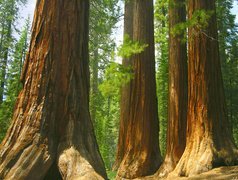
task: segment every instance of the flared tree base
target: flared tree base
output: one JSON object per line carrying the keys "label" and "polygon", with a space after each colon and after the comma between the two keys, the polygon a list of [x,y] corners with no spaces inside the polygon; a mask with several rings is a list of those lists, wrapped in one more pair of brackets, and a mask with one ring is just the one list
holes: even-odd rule
{"label": "flared tree base", "polygon": [[83,180],[85,179],[86,180],[90,179],[91,180],[103,180],[104,178],[97,173],[92,166],[85,158],[82,154],[79,153],[74,147],[70,147],[70,148],[64,151],[63,152],[59,157],[59,161],[58,164],[60,172],[64,180],[65,179]]}
{"label": "flared tree base", "polygon": [[128,153],[124,158],[118,170],[117,177],[117,179],[123,179],[123,178],[127,179],[131,179],[152,175],[156,172],[161,164],[161,160],[162,158],[157,154],[148,158],[148,155],[142,153],[138,153],[135,155]]}
{"label": "flared tree base", "polygon": [[165,159],[163,163],[160,167],[159,169],[154,176],[158,178],[165,178],[167,177],[169,173],[173,171],[177,163],[175,163],[171,157],[165,157]]}
{"label": "flared tree base", "polygon": [[222,148],[216,148],[215,145],[214,141],[207,139],[203,139],[200,143],[195,141],[188,144],[183,155],[180,160],[175,169],[172,173],[169,174],[169,177],[176,176],[183,176],[187,177],[203,173],[209,171],[214,168],[222,166],[228,166],[237,165],[238,163],[238,151],[234,144],[226,142],[223,146],[219,146]]}

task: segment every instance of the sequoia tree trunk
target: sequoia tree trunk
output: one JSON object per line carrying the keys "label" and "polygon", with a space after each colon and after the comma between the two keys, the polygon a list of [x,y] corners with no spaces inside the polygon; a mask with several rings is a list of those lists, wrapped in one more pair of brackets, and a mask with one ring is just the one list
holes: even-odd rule
{"label": "sequoia tree trunk", "polygon": [[[119,159],[121,162],[117,173],[118,178],[126,178],[133,179],[131,178],[141,177],[155,173],[162,162],[159,147],[158,138],[159,126],[157,108],[156,88],[155,77],[155,66],[154,43],[153,11],[153,0],[137,0],[133,1],[133,11],[127,12],[133,14],[133,18],[132,36],[133,40],[148,45],[142,53],[131,56],[131,62],[134,73],[134,77],[130,83],[129,91],[122,96],[128,100],[122,100],[121,107],[128,108],[128,110],[122,112],[119,142],[123,142],[122,150]],[[120,152],[120,147],[118,147],[118,152]]]}
{"label": "sequoia tree trunk", "polygon": [[233,165],[238,163],[238,151],[234,143],[229,126],[226,109],[220,63],[219,56],[218,45],[217,26],[215,10],[215,0],[190,0],[188,3],[188,15],[190,20],[197,10],[213,11],[211,16],[208,20],[208,24],[206,27],[202,27],[198,24],[189,28],[189,43],[188,82],[188,94],[187,135],[186,148],[179,162],[174,171],[174,175],[189,176],[207,171],[215,167],[226,165]]}
{"label": "sequoia tree trunk", "polygon": [[[119,136],[118,141],[116,158],[115,162],[113,166],[113,170],[118,170],[119,167],[124,157],[126,151],[127,145],[126,141],[125,140],[127,136],[128,127],[129,119],[130,107],[131,91],[132,81],[130,81],[121,88],[120,110],[120,125]],[[131,40],[133,37],[133,1],[125,1],[124,16],[124,39],[126,35],[127,37],[128,35]],[[122,63],[124,67],[132,66],[132,59],[130,58],[123,58]]]}
{"label": "sequoia tree trunk", "polygon": [[186,142],[186,134],[187,112],[187,98],[188,94],[187,83],[187,50],[186,45],[183,41],[184,36],[181,34],[172,34],[173,28],[176,28],[177,23],[182,23],[186,21],[186,9],[184,0],[170,0],[169,5],[169,32],[170,30],[169,39],[169,89],[168,120],[167,141],[167,145],[165,159],[163,163],[158,172],[159,177],[165,176],[169,173],[174,170],[184,151]]}
{"label": "sequoia tree trunk", "polygon": [[88,55],[88,22],[89,0],[38,0],[36,6],[34,21],[29,53],[26,58],[21,78],[24,87],[19,96],[16,104],[12,123],[5,138],[0,146],[0,179],[59,179],[59,171],[63,179],[106,179],[106,174],[103,162],[98,149],[89,112],[89,78]]}

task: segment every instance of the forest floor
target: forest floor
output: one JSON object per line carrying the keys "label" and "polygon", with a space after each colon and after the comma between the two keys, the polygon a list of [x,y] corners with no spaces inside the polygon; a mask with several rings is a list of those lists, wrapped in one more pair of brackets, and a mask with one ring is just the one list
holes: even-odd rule
{"label": "forest floor", "polygon": [[[204,180],[202,179],[209,180],[238,180],[238,166],[231,166],[227,167],[224,167],[216,168],[212,170],[202,174],[190,177],[173,177],[165,178],[162,180]],[[146,177],[137,179],[138,180],[158,180],[158,177],[154,176],[148,176],[150,177]]]}
{"label": "forest floor", "polygon": [[[203,173],[199,175],[187,178],[185,177],[176,178],[176,180],[198,180],[202,179],[211,180],[238,180],[238,166],[234,166],[230,167],[224,167],[216,168],[212,170],[205,173]],[[174,180],[174,178],[166,178],[169,180]]]}

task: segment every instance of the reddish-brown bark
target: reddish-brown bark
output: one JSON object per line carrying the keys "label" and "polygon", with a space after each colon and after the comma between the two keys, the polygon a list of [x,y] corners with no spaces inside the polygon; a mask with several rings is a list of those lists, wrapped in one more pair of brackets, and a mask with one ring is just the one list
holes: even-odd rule
{"label": "reddish-brown bark", "polygon": [[229,127],[225,103],[219,56],[215,8],[215,0],[190,0],[188,3],[188,16],[190,20],[196,10],[212,10],[213,14],[208,21],[208,27],[202,27],[196,26],[189,28],[189,42],[188,85],[188,94],[187,135],[186,148],[180,160],[173,173],[174,174],[182,176],[189,176],[207,171],[215,167],[225,165],[232,165],[238,163],[238,152],[233,141]]}
{"label": "reddish-brown bark", "polygon": [[153,7],[153,0],[135,0],[133,3],[133,11],[129,12],[133,14],[132,33],[132,37],[134,41],[138,41],[149,45],[142,53],[132,56],[131,58],[131,62],[134,72],[134,77],[128,86],[129,92],[123,95],[123,98],[127,98],[127,100],[122,100],[121,106],[129,108],[123,112],[121,122],[119,142],[125,143],[122,147],[123,149],[121,154],[124,158],[120,157],[121,162],[118,171],[118,178],[134,178],[154,174],[161,164],[161,158],[158,143],[158,136],[159,127],[157,109],[156,87],[155,82],[155,68],[154,45]]}
{"label": "reddish-brown bark", "polygon": [[103,162],[98,149],[89,112],[89,78],[88,55],[88,16],[89,2],[86,0],[38,0],[36,7],[29,53],[28,53],[22,74],[22,80],[24,87],[18,98],[11,126],[5,138],[0,146],[0,179],[60,179],[59,171],[63,179],[101,179],[106,178],[106,174]]}
{"label": "reddish-brown bark", "polygon": [[183,153],[185,148],[186,139],[187,107],[187,98],[188,94],[187,85],[187,52],[186,43],[183,42],[183,35],[177,34],[172,34],[173,28],[175,28],[178,23],[182,23],[186,21],[186,15],[185,0],[171,0],[169,3],[169,32],[170,30],[169,39],[169,90],[168,119],[167,142],[167,146],[165,159],[158,172],[158,176],[165,176],[173,170],[177,164]]}
{"label": "reddish-brown bark", "polygon": [[[116,158],[115,162],[112,169],[116,170],[118,169],[124,157],[126,151],[127,145],[126,141],[125,141],[127,134],[128,128],[127,130],[129,119],[128,121],[130,110],[131,89],[132,81],[130,81],[121,88],[120,110],[120,126],[118,142]],[[124,23],[124,35],[129,37],[131,40],[133,37],[133,1],[125,1]],[[122,61],[123,66],[128,67],[128,66],[132,66],[132,59],[130,58],[124,58]]]}

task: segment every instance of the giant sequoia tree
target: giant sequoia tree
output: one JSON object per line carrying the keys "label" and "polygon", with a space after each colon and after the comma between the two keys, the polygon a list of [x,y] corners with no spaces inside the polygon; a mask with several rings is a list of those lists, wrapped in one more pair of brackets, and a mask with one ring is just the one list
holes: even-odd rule
{"label": "giant sequoia tree", "polygon": [[191,19],[200,13],[212,14],[206,26],[201,26],[198,21],[195,25],[189,28],[189,43],[188,80],[188,92],[187,135],[186,148],[174,172],[176,174],[183,176],[188,176],[206,171],[218,166],[227,165],[233,165],[238,163],[238,151],[234,144],[229,126],[225,104],[224,94],[219,56],[215,6],[215,0],[190,0],[188,3],[188,17]]}
{"label": "giant sequoia tree", "polygon": [[186,43],[183,42],[183,35],[179,34],[173,34],[174,30],[178,24],[186,21],[186,17],[185,0],[171,0],[169,3],[169,32],[170,30],[169,39],[169,102],[168,106],[169,108],[168,119],[167,142],[167,146],[165,159],[163,163],[158,172],[160,176],[164,176],[173,170],[177,164],[185,148],[186,138],[187,99],[187,52]]}
{"label": "giant sequoia tree", "polygon": [[89,78],[88,55],[88,18],[89,4],[88,0],[49,0],[51,1],[38,0],[36,7],[30,49],[25,62],[21,78],[24,87],[19,96],[15,108],[12,123],[5,138],[0,146],[0,179],[60,179],[59,171],[63,179],[99,179],[106,178],[106,175],[103,162],[99,153],[97,144],[95,138],[89,112]]}
{"label": "giant sequoia tree", "polygon": [[[135,0],[126,4],[125,25],[126,28],[125,33],[129,34],[133,40],[148,45],[142,53],[134,55],[128,60],[124,60],[124,65],[132,64],[132,66],[134,73],[134,77],[130,83],[121,91],[123,92],[121,101],[121,117],[119,142],[116,166],[119,166],[118,172],[118,176],[124,178],[134,178],[153,174],[158,169],[161,162],[161,158],[158,143],[158,125],[157,102],[156,98],[155,75],[154,39],[153,22],[153,0]],[[132,26],[134,27],[127,27]],[[125,62],[130,61],[132,62]]]}

